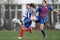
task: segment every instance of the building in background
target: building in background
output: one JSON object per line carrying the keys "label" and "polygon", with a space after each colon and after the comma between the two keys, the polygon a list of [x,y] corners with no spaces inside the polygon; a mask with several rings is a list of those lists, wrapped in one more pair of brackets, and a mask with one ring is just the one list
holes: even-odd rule
{"label": "building in background", "polygon": [[[30,0],[0,0],[0,28],[5,27],[8,29],[11,29],[12,28],[12,24],[11,20],[14,18],[22,19],[24,17],[21,17],[25,14],[26,6],[27,3],[35,3],[36,5],[36,7],[41,4],[42,0],[32,0],[34,1]],[[57,20],[55,19],[57,19],[57,15],[55,14],[52,13],[54,12],[48,12],[52,14],[49,14],[48,20],[47,20],[49,24],[47,25],[52,26],[50,25],[55,25]],[[49,5],[53,6],[54,8],[55,9],[60,10],[60,2],[59,4],[60,0],[55,1],[57,0],[50,0],[46,3]],[[60,21],[60,17],[59,15],[59,19]]]}

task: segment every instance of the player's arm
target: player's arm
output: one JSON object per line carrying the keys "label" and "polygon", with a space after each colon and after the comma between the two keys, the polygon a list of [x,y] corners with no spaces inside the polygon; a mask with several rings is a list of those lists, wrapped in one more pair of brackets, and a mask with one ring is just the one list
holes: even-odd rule
{"label": "player's arm", "polygon": [[23,14],[25,15],[21,16],[25,18],[26,16],[26,14]]}
{"label": "player's arm", "polygon": [[34,10],[33,11],[34,14],[39,12],[41,8],[40,7],[39,5],[38,8]]}
{"label": "player's arm", "polygon": [[55,12],[59,14],[60,14],[60,12],[54,9],[53,8],[53,12]]}
{"label": "player's arm", "polygon": [[48,8],[49,10],[57,13],[60,14],[60,12],[54,9],[50,6]]}
{"label": "player's arm", "polygon": [[25,11],[25,14],[21,17],[27,17],[27,13]]}

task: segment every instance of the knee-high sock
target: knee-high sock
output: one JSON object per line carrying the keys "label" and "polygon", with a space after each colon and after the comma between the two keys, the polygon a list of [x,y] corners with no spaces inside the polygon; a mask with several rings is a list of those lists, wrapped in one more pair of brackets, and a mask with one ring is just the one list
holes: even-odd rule
{"label": "knee-high sock", "polygon": [[20,33],[20,37],[22,37],[24,33],[24,30],[21,30]]}
{"label": "knee-high sock", "polygon": [[41,30],[42,33],[45,38],[45,34],[46,35],[44,30]]}
{"label": "knee-high sock", "polygon": [[27,32],[28,30],[30,33],[31,28],[27,28]]}

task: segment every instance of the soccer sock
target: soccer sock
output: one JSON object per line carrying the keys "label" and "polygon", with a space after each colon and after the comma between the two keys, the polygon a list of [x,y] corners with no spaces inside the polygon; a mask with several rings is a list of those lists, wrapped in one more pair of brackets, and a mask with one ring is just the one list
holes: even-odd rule
{"label": "soccer sock", "polygon": [[24,30],[21,30],[20,33],[20,37],[22,37],[24,33]]}
{"label": "soccer sock", "polygon": [[33,33],[31,32],[31,28],[26,29],[30,32],[28,33]]}
{"label": "soccer sock", "polygon": [[46,35],[44,30],[41,30],[42,33],[45,38],[45,34]]}
{"label": "soccer sock", "polygon": [[28,30],[30,33],[31,28],[27,28],[27,32]]}

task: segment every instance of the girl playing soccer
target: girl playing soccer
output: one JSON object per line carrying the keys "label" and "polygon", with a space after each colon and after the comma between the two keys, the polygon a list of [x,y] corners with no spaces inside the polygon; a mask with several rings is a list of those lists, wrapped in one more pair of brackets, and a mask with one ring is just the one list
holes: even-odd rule
{"label": "girl playing soccer", "polygon": [[53,11],[59,14],[60,14],[58,11],[54,10],[51,6],[47,6],[46,1],[43,1],[42,4],[42,6],[39,6],[36,10],[36,12],[39,12],[39,16],[35,17],[31,17],[30,20],[39,20],[40,25],[40,29],[42,33],[44,38],[46,38],[47,37],[45,32],[44,29],[44,25],[46,24],[46,20],[48,15],[48,11]]}
{"label": "girl playing soccer", "polygon": [[[31,33],[32,28],[31,30],[30,26],[32,22],[30,19],[33,12],[33,7],[32,9],[33,5],[31,4],[26,4],[26,10],[27,8],[26,13],[24,20],[24,24],[22,24],[22,27],[20,31],[20,35],[19,35],[18,39],[21,39],[24,33],[24,31],[29,31]],[[22,22],[22,21],[21,20],[21,22]]]}

